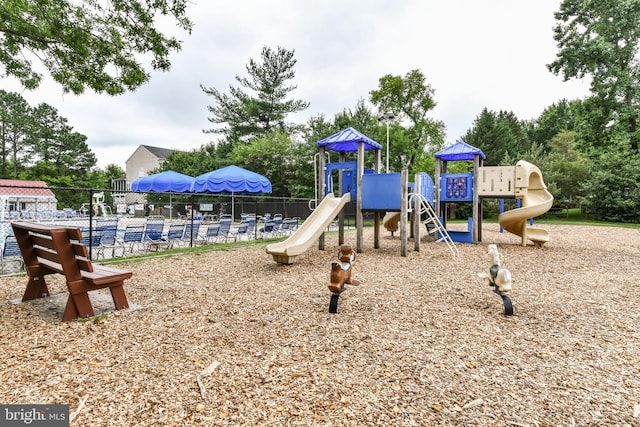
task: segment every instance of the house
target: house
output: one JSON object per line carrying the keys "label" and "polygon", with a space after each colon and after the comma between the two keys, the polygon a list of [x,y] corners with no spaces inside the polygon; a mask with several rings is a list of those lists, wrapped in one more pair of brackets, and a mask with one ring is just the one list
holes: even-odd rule
{"label": "house", "polygon": [[129,188],[132,182],[141,177],[149,175],[149,172],[161,166],[168,155],[176,150],[150,146],[148,145],[140,145],[129,158],[125,162],[127,184]]}
{"label": "house", "polygon": [[113,184],[114,188],[114,200],[118,213],[124,213],[129,205],[136,205],[136,209],[143,210],[146,197],[142,195],[134,193],[129,193],[132,182],[141,177],[148,176],[151,171],[160,167],[168,155],[176,150],[146,145],[140,145],[129,158],[125,161],[126,175],[126,182],[114,182],[122,180],[114,180]]}
{"label": "house", "polygon": [[35,218],[38,213],[43,212],[52,212],[57,210],[57,200],[54,194],[44,181],[11,180],[5,179],[0,179],[0,218],[8,218],[11,212],[18,213],[24,218]]}

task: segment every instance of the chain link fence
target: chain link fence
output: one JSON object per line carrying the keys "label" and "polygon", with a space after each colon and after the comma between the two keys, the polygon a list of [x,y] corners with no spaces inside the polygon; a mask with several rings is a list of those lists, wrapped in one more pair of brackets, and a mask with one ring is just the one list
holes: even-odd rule
{"label": "chain link fence", "polygon": [[[123,257],[160,249],[220,243],[244,239],[254,239],[285,236],[310,215],[315,207],[315,200],[306,199],[282,198],[260,195],[146,193],[105,190],[101,189],[10,186],[0,185],[0,222],[1,274],[14,273],[22,268],[22,258],[12,236],[11,222],[22,220],[81,228],[84,237],[83,241],[89,248],[90,258],[94,260]],[[346,226],[355,225],[355,202],[351,202],[344,209]],[[230,219],[231,223],[230,230],[226,236],[212,236],[215,226]],[[265,226],[269,220],[287,224],[286,231],[279,228],[267,234]],[[161,223],[161,228],[151,236],[150,222]],[[239,235],[243,223],[251,224],[249,230]]]}

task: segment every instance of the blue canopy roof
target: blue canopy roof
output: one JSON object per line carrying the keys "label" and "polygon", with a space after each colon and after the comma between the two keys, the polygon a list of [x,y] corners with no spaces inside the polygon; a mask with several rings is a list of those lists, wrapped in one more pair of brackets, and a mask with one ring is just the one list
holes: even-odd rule
{"label": "blue canopy roof", "polygon": [[481,159],[487,159],[483,152],[479,149],[472,146],[461,141],[457,141],[456,143],[434,154],[435,158],[439,158],[444,161],[469,160],[473,160],[475,155],[479,155]]}
{"label": "blue canopy roof", "polygon": [[272,193],[272,186],[269,180],[264,176],[237,166],[232,165],[217,170],[200,175],[195,178],[191,188],[192,192],[229,193]]}
{"label": "blue canopy roof", "polygon": [[164,192],[187,193],[191,191],[190,188],[195,178],[170,170],[139,178],[132,182],[131,187],[132,191],[147,192]]}
{"label": "blue canopy roof", "polygon": [[374,141],[351,127],[349,127],[339,132],[322,140],[317,142],[317,147],[325,147],[330,150],[341,152],[356,152],[358,149],[358,142],[364,142],[364,150],[381,149],[382,145]]}

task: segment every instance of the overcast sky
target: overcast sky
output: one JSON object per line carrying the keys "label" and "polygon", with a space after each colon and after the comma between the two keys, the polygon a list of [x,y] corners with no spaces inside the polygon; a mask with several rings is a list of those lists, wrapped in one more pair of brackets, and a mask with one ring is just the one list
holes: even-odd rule
{"label": "overcast sky", "polygon": [[24,91],[10,79],[4,79],[3,89],[18,92],[33,106],[45,102],[55,107],[76,131],[86,135],[100,167],[115,163],[124,169],[126,161],[140,144],[183,150],[197,148],[215,139],[215,135],[205,134],[201,131],[209,127],[207,106],[213,99],[202,92],[200,84],[226,92],[229,85],[238,86],[235,75],[247,76],[245,67],[251,57],[259,61],[262,46],[281,47],[295,51],[297,88],[291,96],[309,102],[311,107],[291,119],[304,123],[308,117],[323,113],[328,120],[346,108],[353,109],[360,98],[367,100],[370,91],[377,88],[379,77],[388,74],[404,76],[413,69],[420,69],[435,91],[436,108],[432,112],[432,118],[443,121],[447,128],[447,143],[452,144],[468,131],[483,108],[512,111],[521,119],[535,119],[545,108],[561,99],[584,98],[588,93],[588,81],[565,82],[547,70],[546,65],[554,60],[557,50],[553,37],[554,14],[562,0],[515,1],[511,0],[325,0],[314,2],[290,0],[257,0],[235,1],[194,0],[187,12],[195,25],[192,35],[178,34],[184,42],[182,50],[172,56],[172,70],[164,73],[153,73],[150,83],[133,92],[117,97],[89,93],[79,96],[66,94],[48,79],[37,91]]}

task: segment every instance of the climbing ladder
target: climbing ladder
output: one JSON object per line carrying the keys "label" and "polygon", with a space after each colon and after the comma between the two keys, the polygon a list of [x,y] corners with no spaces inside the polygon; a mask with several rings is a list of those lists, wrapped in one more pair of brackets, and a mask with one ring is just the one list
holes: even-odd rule
{"label": "climbing ladder", "polygon": [[413,211],[414,201],[415,199],[419,200],[419,204],[418,215],[426,214],[427,218],[425,224],[429,234],[438,233],[440,237],[437,240],[437,242],[445,242],[449,250],[456,259],[459,255],[459,251],[442,223],[437,216],[433,208],[423,195],[415,193],[409,193],[409,212]]}

